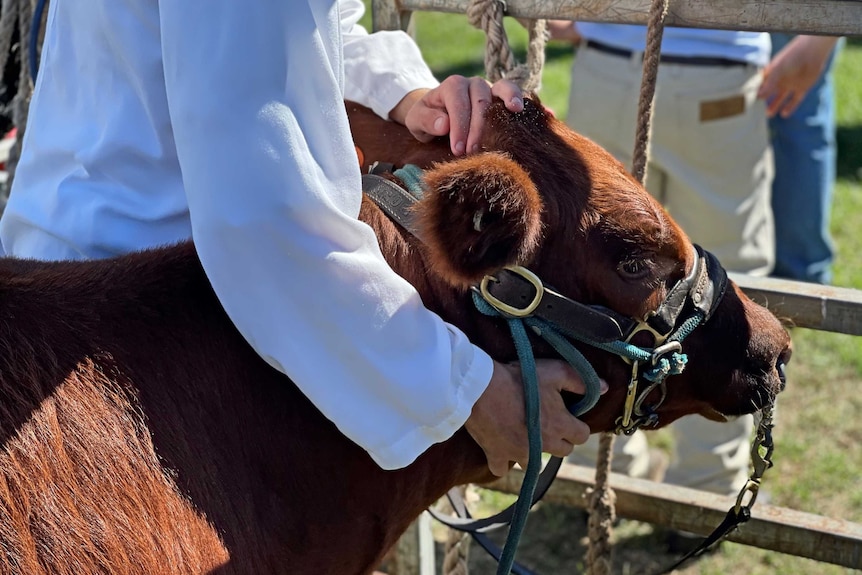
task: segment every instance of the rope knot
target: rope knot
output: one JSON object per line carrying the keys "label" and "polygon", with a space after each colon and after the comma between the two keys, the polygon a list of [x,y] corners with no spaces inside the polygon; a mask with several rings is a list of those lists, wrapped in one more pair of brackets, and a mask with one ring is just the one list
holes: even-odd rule
{"label": "rope knot", "polygon": [[644,371],[644,378],[652,382],[661,382],[671,373],[671,366],[670,361],[666,358],[661,358],[656,364],[655,366],[648,370]]}
{"label": "rope knot", "polygon": [[666,357],[661,357],[653,368],[644,372],[644,377],[648,380],[654,382],[660,382],[670,375],[678,375],[683,372],[687,363],[687,355],[683,353],[673,352],[669,359]]}
{"label": "rope knot", "polygon": [[671,364],[671,368],[670,375],[677,375],[681,374],[684,370],[688,359],[687,354],[681,353],[673,353],[670,360]]}

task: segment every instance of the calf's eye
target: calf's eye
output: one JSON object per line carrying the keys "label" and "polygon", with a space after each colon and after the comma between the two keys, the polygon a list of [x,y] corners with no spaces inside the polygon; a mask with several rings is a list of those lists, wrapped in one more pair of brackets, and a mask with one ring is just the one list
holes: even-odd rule
{"label": "calf's eye", "polygon": [[641,279],[650,273],[650,269],[649,261],[645,259],[630,259],[621,262],[618,268],[621,274],[628,279]]}

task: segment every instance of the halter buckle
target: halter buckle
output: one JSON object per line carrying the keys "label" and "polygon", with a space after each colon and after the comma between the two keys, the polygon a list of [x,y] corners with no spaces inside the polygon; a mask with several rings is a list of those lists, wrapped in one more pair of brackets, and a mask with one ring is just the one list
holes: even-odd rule
{"label": "halter buckle", "polygon": [[521,266],[507,266],[503,268],[519,276],[532,285],[535,290],[535,294],[531,302],[522,308],[515,307],[508,304],[497,298],[490,293],[488,286],[491,281],[498,282],[499,280],[493,276],[487,275],[483,278],[480,284],[479,289],[481,296],[493,307],[498,311],[511,317],[518,318],[526,317],[531,315],[539,305],[544,295],[544,287],[540,278],[535,274],[529,270]]}

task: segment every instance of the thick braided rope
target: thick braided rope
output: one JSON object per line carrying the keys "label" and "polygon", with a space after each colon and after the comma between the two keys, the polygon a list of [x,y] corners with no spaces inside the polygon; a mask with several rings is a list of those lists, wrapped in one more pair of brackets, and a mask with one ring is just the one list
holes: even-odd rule
{"label": "thick braided rope", "polygon": [[612,571],[611,546],[610,541],[613,523],[615,519],[615,493],[609,486],[609,475],[611,470],[612,452],[615,435],[611,433],[601,433],[596,470],[595,487],[587,492],[589,514],[588,525],[589,546],[587,551],[586,564],[588,575],[610,575]]}
{"label": "thick braided rope", "polygon": [[545,56],[545,45],[549,36],[546,20],[526,20],[522,23],[527,27],[529,35],[527,60],[526,64],[516,64],[503,23],[505,3],[500,0],[471,0],[467,10],[467,17],[471,25],[484,31],[486,36],[485,59],[485,72],[487,79],[493,82],[503,78],[512,81],[526,91],[539,91],[541,84],[541,77]]}
{"label": "thick braided rope", "polygon": [[[589,575],[610,575],[612,565],[610,539],[615,513],[614,505],[615,495],[608,482],[615,436],[604,432],[601,437],[597,464],[595,486],[590,494],[589,506],[590,516],[588,526],[590,543],[587,555],[587,566]],[[632,173],[639,182],[645,184],[652,113],[665,19],[668,11],[668,0],[652,0],[647,31],[647,38],[644,56],[643,71],[637,116],[636,138],[633,156]]]}
{"label": "thick braided rope", "polygon": [[[453,529],[449,529],[445,546],[442,570],[442,573],[446,575],[468,575],[468,560],[470,544],[472,538],[468,532],[463,532]],[[467,501],[467,486],[458,486],[463,501]]]}
{"label": "thick braided rope", "polygon": [[653,0],[651,5],[649,22],[647,29],[647,41],[644,55],[643,70],[637,117],[636,138],[632,166],[632,174],[640,183],[645,184],[648,149],[650,135],[653,105],[656,86],[656,81],[660,60],[660,53],[665,20],[668,9],[668,0]]}

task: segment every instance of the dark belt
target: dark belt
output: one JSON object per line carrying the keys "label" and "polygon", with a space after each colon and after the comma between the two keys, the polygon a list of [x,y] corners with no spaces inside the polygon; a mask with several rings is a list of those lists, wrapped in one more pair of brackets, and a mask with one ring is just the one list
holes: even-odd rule
{"label": "dark belt", "polygon": [[[660,63],[699,66],[711,66],[715,67],[744,66],[749,65],[745,61],[719,57],[682,56],[672,55],[660,55]],[[625,58],[631,58],[635,52],[625,49],[612,46],[591,40],[586,41],[586,47],[600,52]]]}

